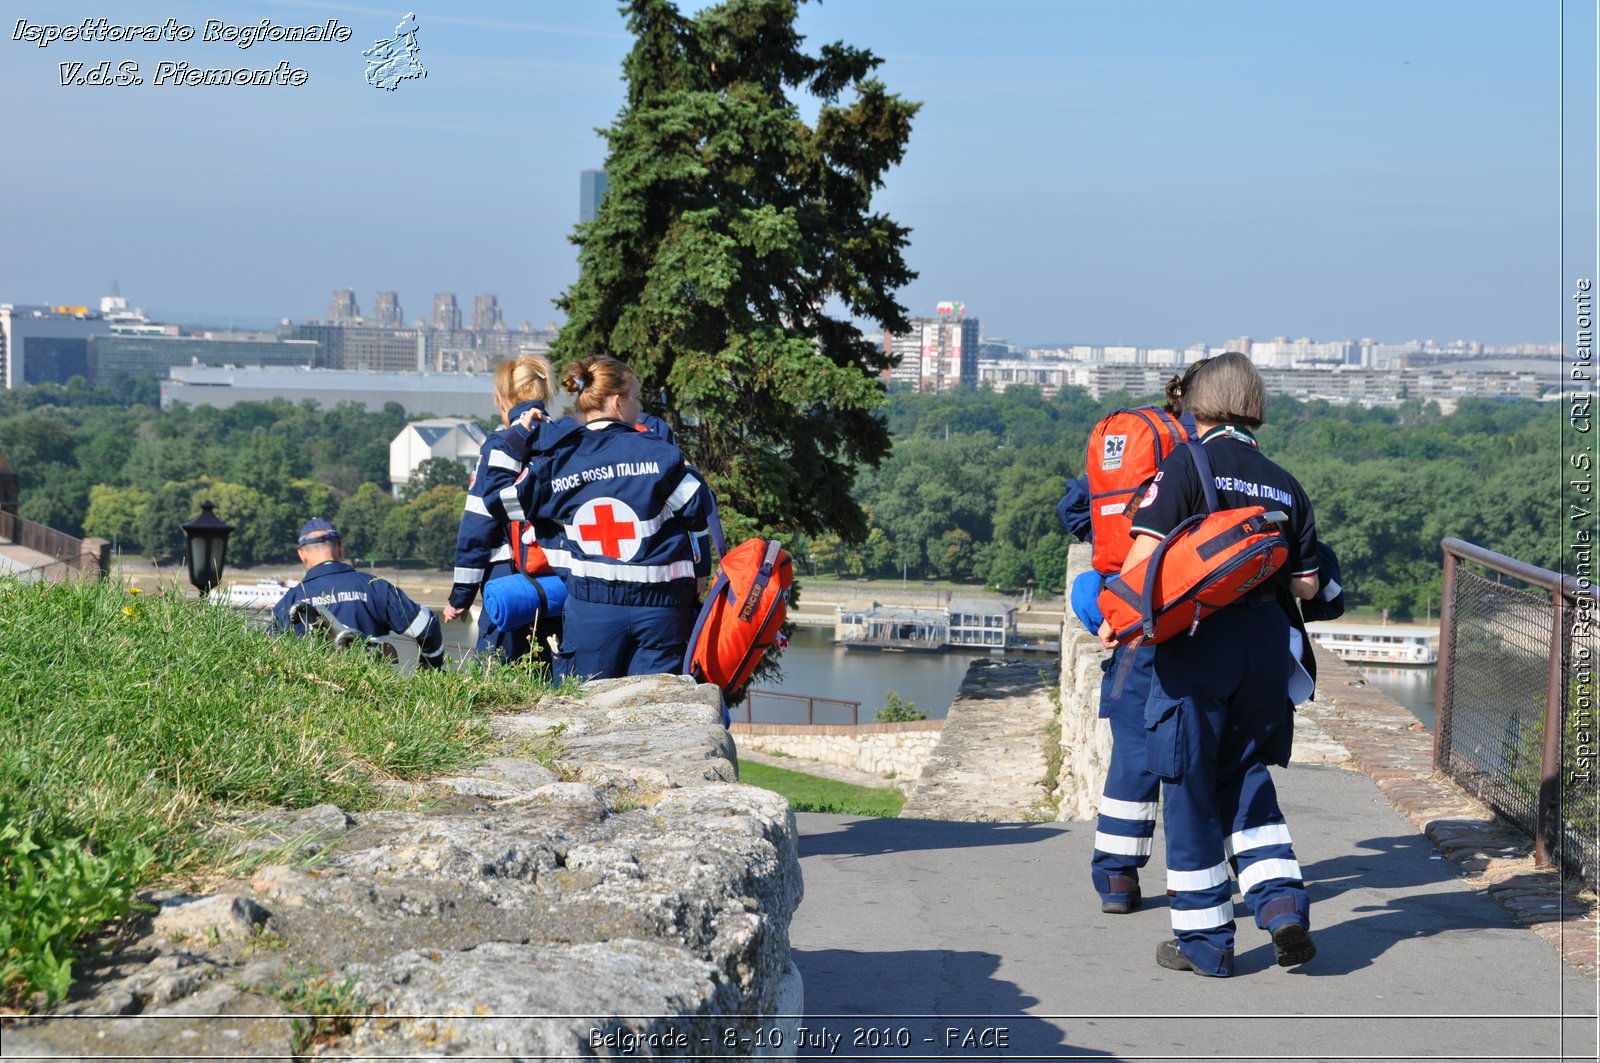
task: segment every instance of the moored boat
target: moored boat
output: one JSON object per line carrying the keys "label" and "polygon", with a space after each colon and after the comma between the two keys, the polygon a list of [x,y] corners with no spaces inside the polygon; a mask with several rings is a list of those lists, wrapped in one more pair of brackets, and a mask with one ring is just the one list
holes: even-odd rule
{"label": "moored boat", "polygon": [[1307,626],[1307,631],[1316,643],[1347,662],[1402,665],[1432,665],[1438,662],[1439,628],[1424,625],[1402,624],[1356,624],[1336,622],[1316,622]]}
{"label": "moored boat", "polygon": [[288,591],[290,585],[281,579],[260,579],[252,583],[233,583],[228,588],[227,603],[237,608],[271,610]]}

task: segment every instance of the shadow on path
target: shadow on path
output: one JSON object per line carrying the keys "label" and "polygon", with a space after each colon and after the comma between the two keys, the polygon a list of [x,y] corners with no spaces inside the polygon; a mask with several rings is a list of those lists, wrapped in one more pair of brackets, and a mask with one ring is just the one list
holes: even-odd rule
{"label": "shadow on path", "polygon": [[885,818],[856,820],[822,831],[807,831],[804,821],[800,825],[799,853],[802,858],[815,855],[832,856],[872,856],[898,852],[1025,844],[1047,841],[1063,833],[1087,829],[1092,835],[1093,825],[1056,823],[983,823],[930,820]]}
{"label": "shadow on path", "polygon": [[810,1044],[832,1045],[834,1036],[841,1038],[831,1056],[856,1059],[924,1058],[938,1056],[965,1058],[1025,1057],[1114,1059],[1107,1054],[1067,1044],[1060,1026],[1022,1013],[1040,1002],[1010,982],[995,977],[1001,958],[993,953],[943,950],[860,951],[827,949],[794,951],[793,958],[804,979],[807,1017],[802,1027],[827,1040]]}

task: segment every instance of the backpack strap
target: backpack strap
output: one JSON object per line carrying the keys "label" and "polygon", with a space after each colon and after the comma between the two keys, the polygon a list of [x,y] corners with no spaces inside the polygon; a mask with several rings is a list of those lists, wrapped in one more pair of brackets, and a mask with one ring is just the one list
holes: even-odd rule
{"label": "backpack strap", "polygon": [[1197,441],[1189,440],[1184,443],[1190,453],[1196,471],[1200,480],[1209,514],[1216,512],[1221,508],[1209,459],[1203,448],[1203,444]]}
{"label": "backpack strap", "polygon": [[1143,622],[1143,638],[1152,640],[1155,635],[1156,601],[1156,585],[1161,566],[1169,548],[1184,531],[1204,521],[1206,514],[1194,514],[1184,519],[1161,540],[1147,560],[1144,584],[1140,597],[1140,606]]}

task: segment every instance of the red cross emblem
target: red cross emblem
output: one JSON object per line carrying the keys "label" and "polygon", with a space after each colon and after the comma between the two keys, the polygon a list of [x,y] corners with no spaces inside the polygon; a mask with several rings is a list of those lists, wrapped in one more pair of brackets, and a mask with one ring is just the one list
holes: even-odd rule
{"label": "red cross emblem", "polygon": [[629,560],[637,553],[641,540],[637,516],[627,504],[615,499],[605,498],[586,502],[580,509],[573,522],[576,532],[576,537],[588,552],[624,561]]}

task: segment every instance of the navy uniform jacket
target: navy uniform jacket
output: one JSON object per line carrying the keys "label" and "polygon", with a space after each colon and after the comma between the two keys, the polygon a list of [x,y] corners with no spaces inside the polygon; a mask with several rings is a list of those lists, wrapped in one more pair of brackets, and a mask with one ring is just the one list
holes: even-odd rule
{"label": "navy uniform jacket", "polygon": [[[548,562],[565,577],[570,595],[584,601],[629,605],[676,606],[694,602],[697,552],[693,536],[706,530],[712,505],[710,492],[685,462],[678,448],[655,435],[618,421],[598,420],[582,424],[558,422],[535,433],[541,453],[534,455],[526,475],[488,500],[493,514],[537,521]],[[508,432],[513,446],[529,446],[528,433]]]}
{"label": "navy uniform jacket", "polygon": [[[454,562],[453,585],[449,598],[449,605],[464,610],[472,604],[490,566],[498,562],[511,562],[512,552],[506,540],[507,524],[491,515],[484,495],[502,481],[491,471],[494,466],[514,475],[521,472],[522,464],[511,458],[505,448],[506,427],[488,436],[480,451],[480,457],[471,481],[459,527]],[[531,401],[516,405],[509,413],[509,420],[514,422],[530,409],[546,412],[543,402]]]}
{"label": "navy uniform jacket", "polygon": [[[1219,505],[1224,509],[1261,505],[1269,511],[1278,510],[1289,516],[1285,529],[1290,555],[1274,578],[1274,584],[1286,587],[1291,577],[1318,574],[1318,539],[1311,504],[1300,484],[1290,473],[1260,454],[1256,440],[1246,429],[1225,425],[1213,429],[1200,439],[1213,473]],[[1165,537],[1182,519],[1206,511],[1205,495],[1187,446],[1180,446],[1163,462],[1132,519],[1132,534]]]}
{"label": "navy uniform jacket", "polygon": [[440,622],[431,610],[418,605],[396,586],[381,578],[357,572],[346,563],[329,560],[321,563],[309,570],[303,580],[289,590],[274,608],[272,631],[305,634],[305,628],[291,619],[295,606],[305,600],[327,609],[338,621],[371,637],[398,634],[416,641],[425,663],[438,667],[443,662],[443,642]]}
{"label": "navy uniform jacket", "polygon": [[[531,510],[529,502],[536,488],[536,478],[544,473],[555,452],[571,445],[571,436],[583,429],[582,423],[569,416],[550,421],[535,420],[526,428],[517,423],[527,406],[519,406],[509,418],[510,427],[493,435],[486,441],[485,454],[492,448],[496,452],[481,464],[473,486],[493,522],[526,521],[533,523],[538,544],[545,550],[547,561],[564,575],[568,574],[550,554],[553,549],[560,558],[570,554],[561,524]],[[652,436],[675,447],[675,435],[665,421],[644,412],[633,430],[643,436]],[[692,553],[697,563],[696,575],[703,578],[710,570],[710,556],[706,546],[706,526],[703,522],[693,533]]]}

